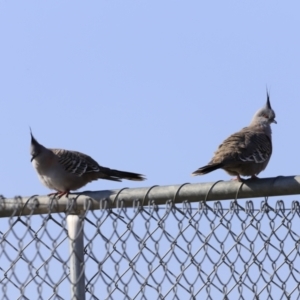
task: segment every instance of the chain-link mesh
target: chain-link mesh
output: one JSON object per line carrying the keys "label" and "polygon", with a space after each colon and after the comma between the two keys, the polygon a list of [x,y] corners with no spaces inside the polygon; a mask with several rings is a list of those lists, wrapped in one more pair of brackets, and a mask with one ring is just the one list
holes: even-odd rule
{"label": "chain-link mesh", "polygon": [[[145,207],[87,211],[82,215],[84,234],[84,257],[85,299],[286,299],[299,299],[300,265],[299,240],[300,230],[299,205],[297,201],[254,200],[188,203],[188,199],[180,205],[173,205],[171,201],[162,206],[151,205]],[[36,216],[14,216],[0,219],[0,267],[1,299],[70,299],[72,285],[70,281],[70,249],[66,213],[50,213]]]}

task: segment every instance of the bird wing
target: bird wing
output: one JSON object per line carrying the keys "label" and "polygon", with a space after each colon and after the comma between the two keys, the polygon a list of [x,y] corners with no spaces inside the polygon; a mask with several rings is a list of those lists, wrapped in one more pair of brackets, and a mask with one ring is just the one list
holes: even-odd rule
{"label": "bird wing", "polygon": [[98,163],[89,156],[77,151],[72,151],[61,149],[51,149],[58,159],[58,161],[63,167],[67,172],[75,174],[79,176],[81,176],[84,174],[92,172],[99,172],[101,167]]}
{"label": "bird wing", "polygon": [[216,152],[212,161],[213,163],[226,162],[241,162],[258,163],[262,163],[270,159],[272,152],[272,144],[270,135],[267,134],[261,130],[253,130],[253,128],[245,127],[240,131],[230,136],[221,144]]}
{"label": "bird wing", "polygon": [[270,137],[267,135],[262,133],[258,134],[257,133],[253,133],[248,136],[247,137],[246,143],[246,147],[242,150],[239,156],[238,156],[241,161],[246,162],[262,163],[270,159],[272,152],[272,143]]}
{"label": "bird wing", "polygon": [[100,178],[108,180],[117,181],[121,181],[124,179],[139,181],[145,180],[144,176],[140,174],[135,173],[116,170],[101,166],[93,159],[89,156],[80,152],[61,149],[51,149],[56,156],[60,165],[64,168],[66,172],[77,175],[84,178],[89,181],[95,180]]}

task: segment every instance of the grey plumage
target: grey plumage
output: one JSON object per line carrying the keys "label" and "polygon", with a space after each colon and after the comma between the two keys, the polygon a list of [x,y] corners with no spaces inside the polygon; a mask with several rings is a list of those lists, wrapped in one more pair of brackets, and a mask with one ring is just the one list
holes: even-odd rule
{"label": "grey plumage", "polygon": [[191,174],[194,175],[202,175],[221,168],[231,175],[236,176],[238,180],[242,180],[240,176],[250,176],[254,178],[263,170],[265,169],[270,159],[272,152],[271,123],[277,123],[275,119],[275,113],[271,107],[268,91],[267,94],[267,101],[265,106],[256,112],[249,126],[233,134],[223,141],[223,142],[218,148],[210,162],[205,166],[198,169]]}
{"label": "grey plumage", "polygon": [[40,181],[49,188],[57,191],[60,196],[67,194],[72,190],[77,190],[93,180],[102,179],[117,181],[121,181],[124,179],[139,181],[145,180],[144,176],[140,174],[112,169],[101,166],[93,159],[89,156],[80,152],[61,149],[49,149],[38,143],[31,131],[31,147],[30,151],[31,155],[31,161],[38,174]]}

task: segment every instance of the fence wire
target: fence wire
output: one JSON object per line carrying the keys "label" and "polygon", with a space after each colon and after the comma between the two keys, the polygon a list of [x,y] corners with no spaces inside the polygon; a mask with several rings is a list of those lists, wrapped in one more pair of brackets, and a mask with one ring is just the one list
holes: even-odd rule
{"label": "fence wire", "polygon": [[[158,206],[153,203],[145,207],[93,210],[82,213],[84,244],[84,261],[85,299],[300,299],[300,264],[299,241],[300,229],[299,202],[288,200],[289,208],[286,201],[264,199],[189,203],[188,199],[180,204],[175,205],[171,202]],[[71,290],[73,285],[70,280],[70,253],[66,213],[47,213],[49,214],[21,216],[16,215],[0,219],[0,293],[1,299],[70,299]]]}

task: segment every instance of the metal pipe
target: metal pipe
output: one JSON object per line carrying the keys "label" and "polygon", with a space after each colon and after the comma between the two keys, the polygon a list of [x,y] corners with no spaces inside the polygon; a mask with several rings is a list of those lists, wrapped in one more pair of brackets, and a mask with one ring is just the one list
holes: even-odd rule
{"label": "metal pipe", "polygon": [[83,227],[83,220],[82,216],[69,214],[66,219],[67,219],[68,229],[69,244],[70,258],[70,271],[71,293],[71,300],[85,300],[85,283],[84,260],[84,250]]}
{"label": "metal pipe", "polygon": [[169,199],[175,203],[179,203],[187,199],[190,202],[222,200],[262,197],[269,196],[279,196],[300,194],[300,176],[277,177],[245,181],[244,183],[233,181],[222,181],[218,182],[165,186],[158,186],[143,188],[139,188],[116,190],[107,190],[91,192],[90,191],[79,193],[70,194],[68,198],[64,197],[50,201],[48,196],[37,196],[21,198],[8,199],[0,198],[0,217],[4,217],[20,215],[29,215],[71,211],[80,213],[88,209],[92,210],[104,208],[102,204],[106,204],[108,207],[113,208],[123,205],[125,207],[133,207],[138,199],[140,205],[148,205],[149,201],[153,201],[158,205],[165,204]]}

